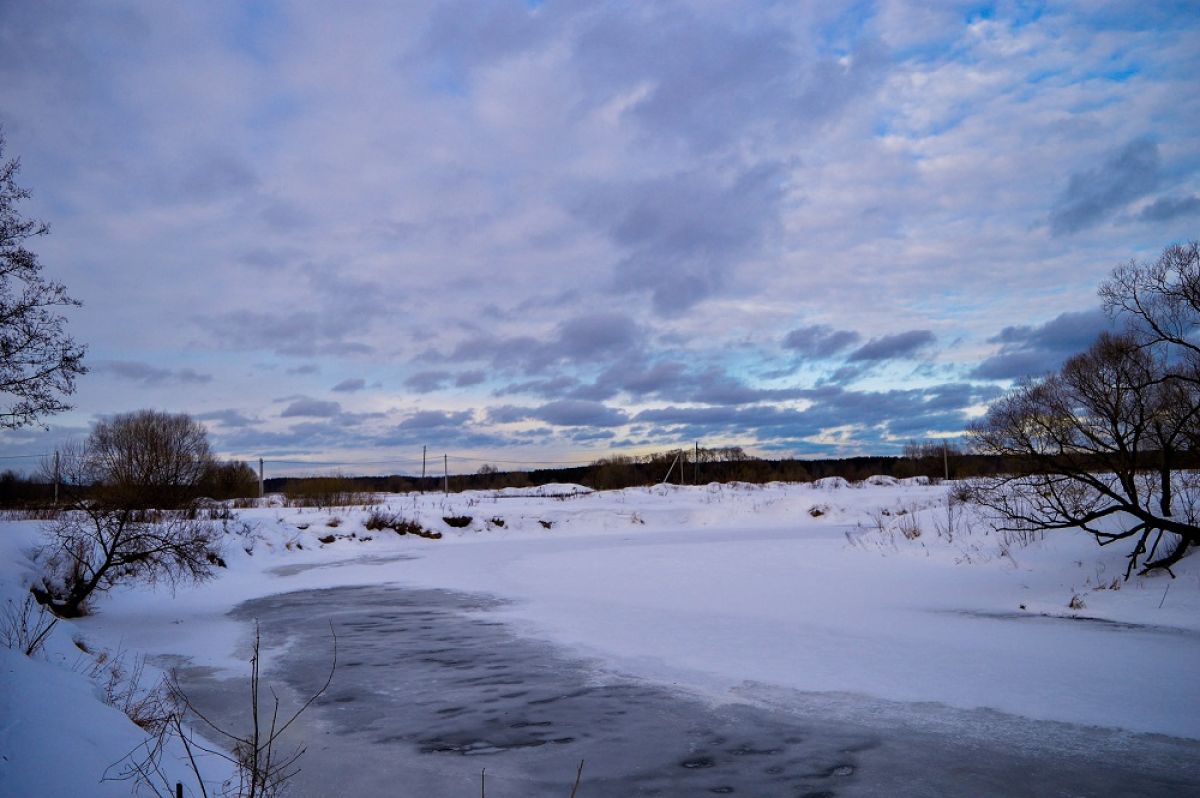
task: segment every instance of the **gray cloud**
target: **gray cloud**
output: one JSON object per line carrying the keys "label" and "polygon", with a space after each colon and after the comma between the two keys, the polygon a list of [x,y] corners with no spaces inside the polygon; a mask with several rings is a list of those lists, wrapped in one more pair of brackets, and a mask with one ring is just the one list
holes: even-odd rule
{"label": "gray cloud", "polygon": [[[642,411],[633,418],[634,422],[648,424],[652,435],[672,435],[685,438],[701,438],[714,435],[752,437],[766,444],[774,439],[794,448],[803,438],[812,437],[825,430],[850,426],[856,429],[856,440],[877,450],[897,445],[888,441],[895,437],[922,437],[931,433],[954,433],[963,431],[967,420],[966,409],[972,405],[990,400],[999,394],[998,387],[973,385],[968,383],[948,383],[925,389],[878,391],[852,391],[832,386],[805,392],[812,405],[803,410],[775,405],[688,407],[673,406]],[[825,444],[810,444],[807,449],[814,452],[830,448]]]}
{"label": "gray cloud", "polygon": [[922,349],[933,344],[936,339],[930,330],[912,330],[906,332],[874,338],[849,354],[848,360],[852,362],[859,361],[871,362],[902,358],[912,356]]}
{"label": "gray cloud", "polygon": [[1151,192],[1158,184],[1160,173],[1160,158],[1157,144],[1148,139],[1140,138],[1131,141],[1107,157],[1102,165],[1070,176],[1067,187],[1050,213],[1050,232],[1057,236],[1075,233],[1096,225],[1127,204]]}
{"label": "gray cloud", "polygon": [[628,418],[624,412],[607,406],[599,402],[580,400],[557,400],[530,411],[531,417],[556,426],[586,426],[605,427],[618,426],[627,422]]}
{"label": "gray cloud", "polygon": [[[459,343],[447,357],[434,352],[426,353],[422,359],[429,361],[447,360],[458,362],[489,361],[497,371],[536,374],[560,365],[583,367],[611,362],[632,356],[639,350],[644,336],[643,327],[627,314],[614,311],[586,314],[565,320],[556,326],[549,339],[542,341],[529,336],[504,337],[481,332]],[[433,371],[426,373],[448,379],[452,376],[449,372]]]}
{"label": "gray cloud", "polygon": [[499,389],[494,393],[498,396],[525,394],[547,397],[554,397],[561,396],[576,388],[580,385],[580,380],[566,375],[548,379],[532,380],[511,384]]}
{"label": "gray cloud", "polygon": [[366,384],[365,380],[361,378],[348,378],[338,383],[330,389],[334,392],[342,392],[351,393],[359,391],[365,388]]}
{"label": "gray cloud", "polygon": [[1185,216],[1200,214],[1200,195],[1190,195],[1183,197],[1160,197],[1146,207],[1138,214],[1138,218],[1144,221],[1157,222],[1162,222]]}
{"label": "gray cloud", "polygon": [[591,96],[605,98],[643,86],[644,91],[626,112],[649,135],[677,140],[701,155],[729,147],[739,141],[787,139],[823,122],[874,88],[881,77],[884,60],[879,43],[862,39],[844,59],[822,54],[798,41],[793,31],[770,17],[736,12],[736,22],[716,8],[683,3],[641,6],[631,13],[594,13],[587,17],[575,39],[574,63]]}
{"label": "gray cloud", "polygon": [[291,402],[280,414],[282,418],[295,417],[331,417],[338,416],[341,412],[341,405],[337,402],[303,398]]}
{"label": "gray cloud", "polygon": [[251,166],[235,153],[218,151],[195,155],[195,159],[185,167],[178,183],[178,190],[184,199],[205,201],[250,190],[258,181]]}
{"label": "gray cloud", "polygon": [[635,347],[641,328],[625,313],[605,312],[590,314],[571,319],[558,326],[557,341],[548,354],[556,358],[592,358],[599,354],[612,353],[626,353]]}
{"label": "gray cloud", "polygon": [[618,292],[650,294],[654,308],[662,315],[677,315],[720,290],[739,263],[758,254],[778,228],[786,171],[780,163],[762,163],[722,177],[707,167],[643,181],[590,186],[574,206],[575,215],[601,230],[625,255],[615,268],[613,285]]}
{"label": "gray cloud", "polygon": [[486,378],[486,373],[482,370],[470,370],[459,373],[455,378],[455,387],[468,387],[480,384],[484,382]]}
{"label": "gray cloud", "polygon": [[213,375],[196,372],[191,367],[173,370],[153,366],[142,362],[132,361],[100,361],[93,366],[96,371],[110,374],[123,379],[139,382],[144,385],[151,386],[173,383],[180,384],[202,384],[212,382]]}
{"label": "gray cloud", "polygon": [[318,355],[360,355],[373,353],[373,347],[349,339],[362,331],[361,317],[353,313],[324,314],[311,311],[301,311],[289,314],[239,310],[212,317],[201,317],[196,320],[199,325],[207,330],[218,343],[233,349],[273,351],[282,355],[311,357]]}
{"label": "gray cloud", "polygon": [[404,384],[409,388],[419,393],[427,393],[440,390],[453,375],[449,371],[435,370],[429,370],[414,373],[404,380]]}
{"label": "gray cloud", "polygon": [[1015,379],[1040,375],[1056,370],[1068,357],[1085,349],[1093,343],[1100,333],[1114,329],[1113,321],[1099,308],[1087,311],[1066,312],[1040,325],[1007,326],[988,342],[1001,344],[1000,350],[980,363],[968,376],[980,379]]}
{"label": "gray cloud", "polygon": [[861,337],[858,332],[849,330],[837,330],[827,325],[812,325],[791,330],[784,338],[783,346],[805,356],[820,359],[827,358],[857,343]]}
{"label": "gray cloud", "polygon": [[430,429],[444,427],[455,427],[463,425],[471,421],[473,417],[473,413],[469,411],[457,411],[453,412],[441,411],[419,411],[409,416],[397,426],[401,429]]}

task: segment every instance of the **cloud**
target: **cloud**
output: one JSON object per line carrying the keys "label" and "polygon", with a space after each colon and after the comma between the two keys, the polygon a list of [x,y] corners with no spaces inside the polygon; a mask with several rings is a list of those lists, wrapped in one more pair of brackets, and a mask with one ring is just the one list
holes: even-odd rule
{"label": "cloud", "polygon": [[[449,360],[457,362],[488,361],[499,371],[518,371],[528,374],[537,374],[561,365],[580,367],[617,361],[632,356],[640,350],[645,335],[643,326],[626,313],[614,312],[597,312],[571,317],[557,324],[545,341],[529,336],[507,337],[481,332],[459,342],[447,357],[431,351],[422,358],[429,361]],[[453,376],[449,372],[431,371],[426,374],[439,376],[444,380]]]}
{"label": "cloud", "polygon": [[[854,391],[832,386],[805,392],[810,404],[803,409],[771,404],[736,406],[685,407],[676,405],[640,411],[633,418],[633,422],[651,425],[651,434],[700,439],[707,437],[752,437],[765,445],[773,441],[793,447],[835,429],[852,428],[857,444],[876,451],[899,447],[894,439],[961,432],[967,421],[967,408],[996,397],[1000,391],[996,386],[965,383],[947,383],[926,388],[882,391]],[[806,450],[815,452],[837,447],[830,444],[814,444],[804,443]]]}
{"label": "cloud", "polygon": [[455,378],[455,386],[460,388],[473,386],[484,382],[486,378],[486,373],[482,370],[471,370],[460,372]]}
{"label": "cloud", "polygon": [[1072,234],[1097,225],[1117,210],[1152,191],[1158,185],[1161,167],[1158,145],[1147,138],[1138,138],[1131,141],[1107,157],[1102,165],[1070,175],[1067,187],[1056,203],[1050,214],[1050,232],[1056,236]]}
{"label": "cloud", "polygon": [[555,378],[525,381],[511,384],[497,390],[495,394],[499,396],[518,394],[526,394],[546,397],[561,396],[568,391],[576,389],[581,383],[578,379],[568,376],[560,376]]}
{"label": "cloud", "polygon": [[196,414],[195,418],[202,421],[213,421],[224,427],[235,428],[247,428],[258,422],[254,419],[249,417],[237,409],[227,409]]}
{"label": "cloud", "polygon": [[551,345],[547,354],[557,359],[566,358],[576,359],[589,358],[608,353],[625,354],[635,347],[640,335],[640,326],[628,314],[613,312],[602,312],[589,314],[567,320],[558,326],[557,342]]}
{"label": "cloud", "polygon": [[543,405],[530,411],[531,417],[556,426],[585,426],[606,427],[617,426],[627,423],[628,417],[623,411],[609,407],[599,402],[580,400],[558,400]]}
{"label": "cloud", "polygon": [[338,383],[330,389],[334,392],[340,392],[353,393],[364,389],[366,385],[365,379],[359,378],[348,378]]}
{"label": "cloud", "polygon": [[337,402],[303,398],[291,402],[280,414],[281,418],[298,417],[333,417],[341,414],[341,405]]}
{"label": "cloud", "polygon": [[968,375],[978,379],[1006,380],[1037,376],[1054,371],[1070,356],[1082,351],[1092,344],[1102,331],[1111,331],[1114,327],[1113,321],[1100,308],[1087,311],[1066,312],[1040,325],[1007,326],[988,341],[1000,344],[1000,350],[982,362]]}
{"label": "cloud", "polygon": [[873,362],[910,357],[922,349],[933,344],[937,340],[930,330],[912,330],[907,332],[884,336],[872,339],[849,354],[848,360],[852,362]]}
{"label": "cloud", "polygon": [[1200,214],[1200,195],[1190,195],[1183,197],[1160,197],[1146,207],[1138,214],[1138,218],[1144,221],[1155,222],[1169,221],[1181,217]]}
{"label": "cloud", "polygon": [[361,319],[352,313],[323,314],[312,311],[300,311],[289,313],[237,310],[210,317],[197,317],[196,322],[209,331],[216,342],[231,349],[272,351],[282,355],[310,357],[320,355],[365,355],[374,352],[373,346],[350,339],[361,332]]}
{"label": "cloud", "polygon": [[473,419],[473,413],[469,411],[420,411],[411,415],[399,424],[398,428],[404,430],[427,430],[448,427],[459,427],[465,425]]}
{"label": "cloud", "polygon": [[428,393],[441,389],[446,382],[453,376],[451,372],[439,370],[428,370],[415,373],[405,379],[404,384],[411,389],[419,393]]}
{"label": "cloud", "polygon": [[192,153],[176,187],[184,199],[191,201],[207,201],[217,199],[226,195],[246,192],[258,182],[251,166],[234,153],[217,151],[201,154]]}
{"label": "cloud", "polygon": [[760,254],[779,227],[785,170],[782,164],[765,162],[724,175],[707,168],[639,181],[599,184],[588,187],[574,207],[575,214],[604,233],[624,256],[615,266],[613,288],[622,293],[649,293],[654,309],[663,316],[676,316],[722,289],[739,263]]}
{"label": "cloud", "polygon": [[202,384],[211,382],[213,378],[211,374],[199,373],[189,367],[175,370],[157,367],[141,362],[116,360],[118,361],[102,361],[93,366],[96,371],[111,374],[120,378],[141,383],[147,386],[156,386],[170,383],[181,384]]}
{"label": "cloud", "polygon": [[791,349],[806,357],[821,359],[830,357],[858,342],[861,337],[858,332],[849,330],[837,330],[827,325],[812,325],[791,330],[785,337],[783,341],[784,348]]}
{"label": "cloud", "polygon": [[711,8],[684,3],[642,6],[629,13],[593,13],[580,25],[571,59],[591,97],[604,98],[635,92],[623,112],[650,137],[681,144],[699,156],[723,150],[746,140],[787,140],[827,121],[874,89],[882,77],[885,56],[879,43],[867,37],[860,38],[840,58],[799,39],[795,29],[770,16],[735,10],[728,16],[717,5]]}

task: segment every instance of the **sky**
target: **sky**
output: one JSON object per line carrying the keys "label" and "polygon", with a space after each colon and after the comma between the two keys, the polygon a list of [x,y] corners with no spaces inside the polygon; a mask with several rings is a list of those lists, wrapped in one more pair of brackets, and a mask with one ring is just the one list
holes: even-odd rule
{"label": "sky", "polygon": [[1200,210],[1200,6],[1186,2],[599,2],[595,0],[392,2],[19,2],[0,0],[0,118],[7,157],[20,157],[25,214],[49,222],[52,233],[32,243],[48,277],[61,280],[84,307],[69,313],[69,331],[89,349],[72,410],[0,438],[0,469],[85,434],[96,418],[143,408],[189,413],[204,422],[221,456],[268,459],[268,471],[418,472],[422,447],[462,472],[485,462],[515,468],[690,446],[742,446],[758,455],[816,457],[898,453],[906,441],[955,437],[1015,380],[1053,370],[1108,325],[1095,290],[1116,265],[1198,237]]}

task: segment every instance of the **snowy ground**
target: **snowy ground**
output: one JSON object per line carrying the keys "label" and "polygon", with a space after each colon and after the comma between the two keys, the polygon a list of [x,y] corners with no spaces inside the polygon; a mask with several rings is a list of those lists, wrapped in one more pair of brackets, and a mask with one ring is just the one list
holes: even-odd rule
{"label": "snowy ground", "polygon": [[[592,670],[683,691],[712,705],[739,703],[793,712],[806,711],[869,726],[872,714],[928,719],[971,718],[982,708],[1015,717],[1119,731],[1123,745],[1147,733],[1171,737],[1196,759],[1200,724],[1200,565],[1195,556],[1179,564],[1174,581],[1165,575],[1121,581],[1124,551],[1069,532],[1026,541],[1006,539],[968,511],[947,504],[948,487],[830,480],[808,485],[667,487],[572,495],[573,489],[384,497],[385,507],[444,535],[439,541],[363,529],[367,508],[307,509],[272,507],[238,511],[224,557],[229,566],[211,583],[170,593],[134,587],[102,597],[95,616],[56,628],[45,661],[30,661],[0,648],[0,795],[129,795],[127,783],[95,784],[104,768],[136,743],[138,729],[92,698],[84,675],[89,660],[71,641],[199,666],[211,681],[243,674],[250,625],[241,604],[275,594],[330,588],[397,586],[503,599],[486,612],[524,640],[546,642]],[[27,555],[38,531],[36,521],[0,524],[0,598],[18,598],[34,574]],[[267,671],[282,673],[287,659],[284,645],[268,646]],[[469,515],[469,525],[457,530],[442,519]]]}

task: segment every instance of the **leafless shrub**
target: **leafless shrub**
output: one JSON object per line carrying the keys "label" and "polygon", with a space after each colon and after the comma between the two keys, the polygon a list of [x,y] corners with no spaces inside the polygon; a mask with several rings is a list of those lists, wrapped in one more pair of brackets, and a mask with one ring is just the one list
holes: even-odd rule
{"label": "leafless shrub", "polygon": [[[185,752],[197,791],[205,798],[210,794],[200,770],[198,756],[213,755],[233,765],[235,776],[212,795],[224,798],[278,798],[283,795],[288,783],[299,772],[298,763],[306,750],[303,745],[286,752],[281,737],[308,708],[328,690],[337,667],[337,638],[331,624],[332,653],[330,669],[325,683],[287,717],[281,717],[280,699],[272,688],[269,703],[261,692],[261,634],[256,625],[251,661],[248,731],[236,733],[216,724],[196,707],[175,677],[169,680],[170,700],[175,708],[159,731],[108,769],[104,780],[129,780],[160,798],[172,798],[176,793],[162,766],[163,754],[169,743],[176,739]],[[208,735],[228,744],[229,750],[213,748],[185,725],[190,720]]]}
{"label": "leafless shrub", "polygon": [[935,532],[939,538],[945,538],[947,542],[952,542],[963,530],[964,503],[956,490],[952,490],[947,495],[943,505],[944,513],[941,517],[935,517],[933,523]]}
{"label": "leafless shrub", "polygon": [[120,710],[137,725],[153,735],[159,734],[165,729],[177,707],[173,693],[164,679],[149,687],[144,686],[144,658],[135,657],[128,664],[123,654],[109,660],[101,686],[105,703]]}
{"label": "leafless shrub", "polygon": [[428,539],[441,539],[443,533],[426,529],[419,522],[408,519],[397,513],[388,511],[384,509],[374,509],[364,521],[364,528],[373,531],[389,529],[400,535],[409,534]]}
{"label": "leafless shrub", "polygon": [[914,540],[920,537],[922,533],[921,529],[914,515],[906,512],[898,520],[896,526],[901,535],[908,540]]}
{"label": "leafless shrub", "polygon": [[9,649],[20,650],[26,656],[33,656],[41,650],[49,634],[59,619],[36,603],[32,595],[27,594],[20,606],[10,599],[6,600],[4,608],[0,615],[0,643]]}
{"label": "leafless shrub", "polygon": [[9,521],[42,520],[52,520],[60,514],[63,508],[52,506],[33,506],[21,508],[12,508],[0,510],[0,520]]}
{"label": "leafless shrub", "polygon": [[98,592],[104,592],[124,581],[141,581],[152,584],[164,581],[173,586],[181,581],[202,581],[211,577],[213,562],[220,559],[219,530],[211,521],[190,518],[178,511],[165,512],[111,507],[97,503],[83,503],[80,509],[64,513],[46,527],[47,542],[40,548],[38,555],[45,569],[41,586],[32,589],[34,596],[60,617],[78,617],[87,613],[89,600]]}

